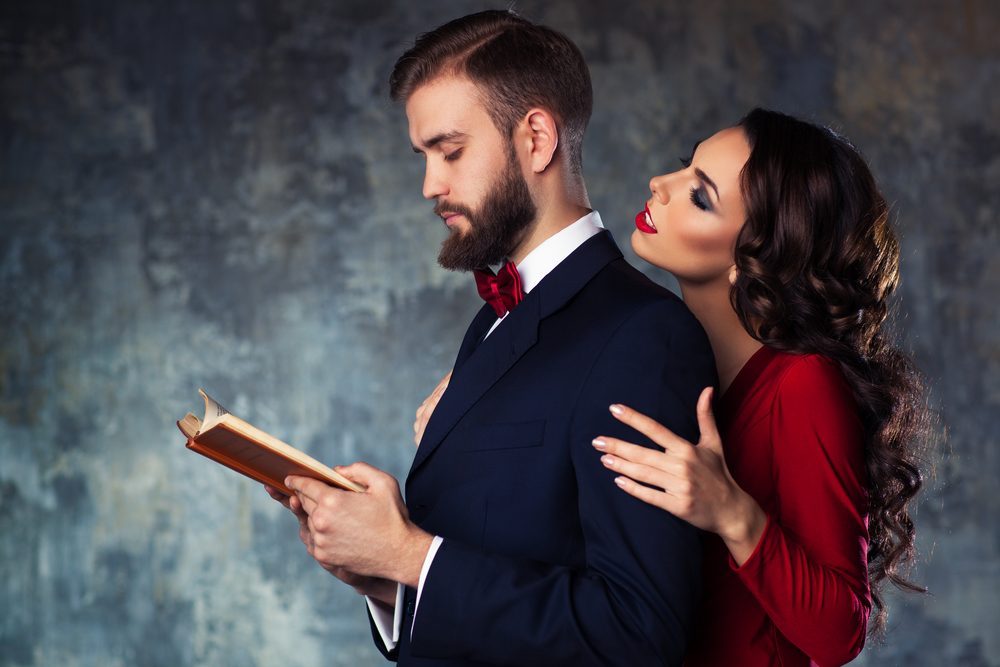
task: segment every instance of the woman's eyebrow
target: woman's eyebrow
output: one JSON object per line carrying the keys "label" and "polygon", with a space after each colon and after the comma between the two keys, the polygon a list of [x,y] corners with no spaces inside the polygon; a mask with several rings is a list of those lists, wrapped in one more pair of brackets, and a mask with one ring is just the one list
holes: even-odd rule
{"label": "woman's eyebrow", "polygon": [[703,171],[699,168],[695,168],[695,172],[696,176],[707,184],[715,191],[716,199],[721,201],[718,188],[712,179]]}

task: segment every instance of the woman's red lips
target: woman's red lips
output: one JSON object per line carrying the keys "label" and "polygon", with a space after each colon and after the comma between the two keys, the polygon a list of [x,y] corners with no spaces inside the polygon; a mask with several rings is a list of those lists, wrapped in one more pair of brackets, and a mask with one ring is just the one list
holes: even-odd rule
{"label": "woman's red lips", "polygon": [[653,225],[651,215],[649,214],[648,207],[646,207],[635,216],[635,224],[639,231],[649,234],[657,234],[657,229]]}

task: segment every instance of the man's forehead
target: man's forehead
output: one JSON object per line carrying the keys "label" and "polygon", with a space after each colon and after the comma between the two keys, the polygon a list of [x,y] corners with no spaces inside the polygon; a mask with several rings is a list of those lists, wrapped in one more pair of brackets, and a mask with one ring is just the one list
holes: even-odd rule
{"label": "man's forehead", "polygon": [[492,122],[482,105],[476,86],[464,77],[440,77],[417,88],[407,100],[405,109],[408,120],[410,139],[416,149],[425,149],[444,141],[455,141],[467,138],[492,126]]}

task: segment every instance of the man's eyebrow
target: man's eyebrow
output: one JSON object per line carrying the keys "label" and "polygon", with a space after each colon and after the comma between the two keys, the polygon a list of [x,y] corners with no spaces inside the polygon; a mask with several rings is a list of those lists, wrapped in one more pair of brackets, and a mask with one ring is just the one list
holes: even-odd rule
{"label": "man's eyebrow", "polygon": [[[467,137],[466,133],[455,130],[456,131],[445,132],[435,135],[423,142],[426,148],[430,149],[443,142],[449,141],[453,141]],[[413,151],[417,153],[421,153],[424,151],[416,146],[413,146]]]}
{"label": "man's eyebrow", "polygon": [[695,168],[695,173],[698,178],[713,188],[717,200],[721,201],[721,199],[717,186],[707,174],[699,168]]}

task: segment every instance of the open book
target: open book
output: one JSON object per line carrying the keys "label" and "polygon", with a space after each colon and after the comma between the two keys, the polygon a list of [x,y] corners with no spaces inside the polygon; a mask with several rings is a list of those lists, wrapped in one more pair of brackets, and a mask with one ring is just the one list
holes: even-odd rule
{"label": "open book", "polygon": [[202,421],[190,413],[176,423],[187,439],[187,448],[251,478],[277,489],[288,495],[292,493],[284,484],[285,477],[289,475],[308,476],[351,491],[364,491],[365,488],[302,452],[231,414],[203,391],[198,389],[205,402],[205,416]]}

